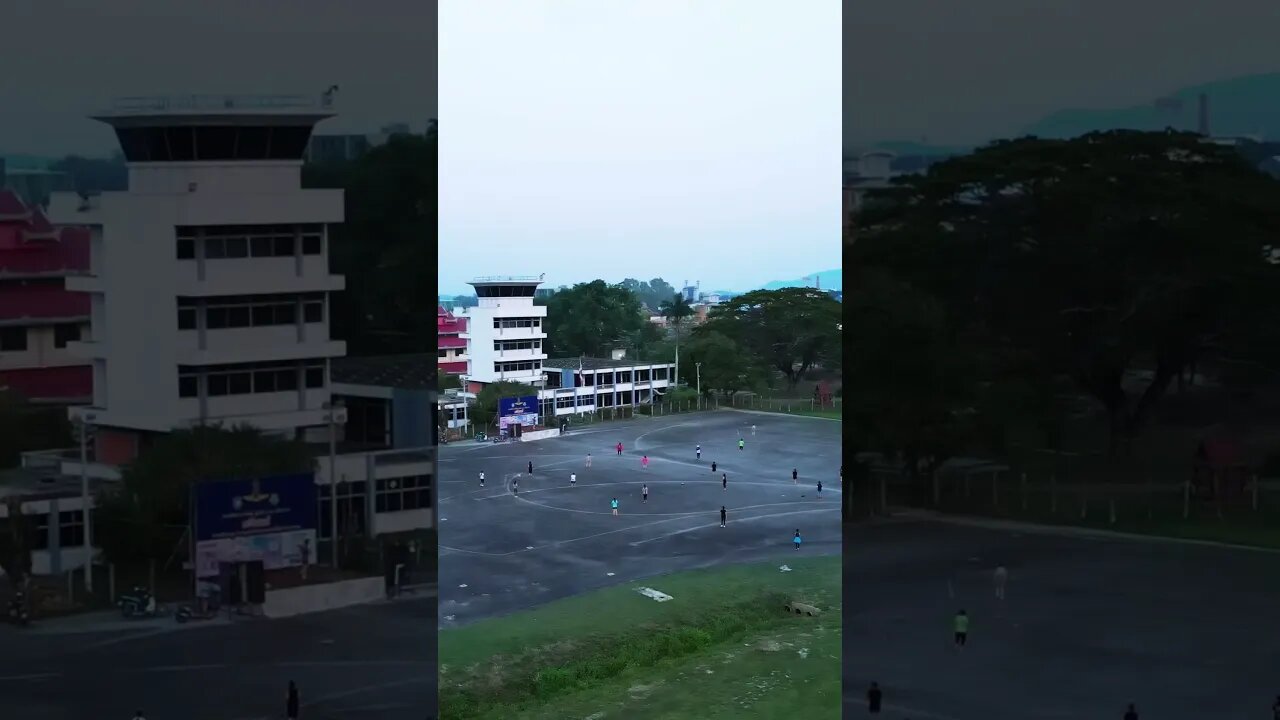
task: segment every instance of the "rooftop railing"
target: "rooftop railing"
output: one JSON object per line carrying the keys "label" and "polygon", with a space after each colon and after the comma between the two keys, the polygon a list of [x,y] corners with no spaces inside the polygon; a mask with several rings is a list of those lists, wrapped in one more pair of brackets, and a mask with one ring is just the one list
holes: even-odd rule
{"label": "rooftop railing", "polygon": [[136,96],[117,98],[110,106],[111,112],[120,114],[164,112],[303,110],[333,110],[335,97],[330,93],[319,95],[180,95]]}

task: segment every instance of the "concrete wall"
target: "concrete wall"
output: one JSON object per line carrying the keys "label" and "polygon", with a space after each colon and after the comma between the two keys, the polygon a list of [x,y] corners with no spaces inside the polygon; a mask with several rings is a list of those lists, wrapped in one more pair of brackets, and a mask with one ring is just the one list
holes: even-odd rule
{"label": "concrete wall", "polygon": [[522,433],[521,438],[521,442],[526,442],[544,439],[547,438],[559,436],[559,429],[549,429],[545,430]]}
{"label": "concrete wall", "polygon": [[318,612],[367,603],[386,598],[385,580],[379,577],[341,581],[319,585],[312,585],[267,591],[262,609],[264,617],[279,618]]}

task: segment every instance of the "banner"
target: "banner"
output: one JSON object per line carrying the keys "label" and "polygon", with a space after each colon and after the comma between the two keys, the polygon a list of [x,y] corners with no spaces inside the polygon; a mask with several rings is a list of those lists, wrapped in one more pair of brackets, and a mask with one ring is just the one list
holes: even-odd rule
{"label": "banner", "polygon": [[304,552],[315,563],[316,529],[318,514],[318,495],[313,473],[243,480],[206,481],[195,486],[194,532],[196,540],[196,564],[198,577],[216,576],[220,562],[262,561],[266,570],[302,565]]}
{"label": "banner", "polygon": [[498,423],[500,428],[504,433],[510,425],[517,424],[527,427],[534,427],[538,425],[539,419],[539,405],[537,396],[526,396],[514,398],[501,398],[499,402]]}

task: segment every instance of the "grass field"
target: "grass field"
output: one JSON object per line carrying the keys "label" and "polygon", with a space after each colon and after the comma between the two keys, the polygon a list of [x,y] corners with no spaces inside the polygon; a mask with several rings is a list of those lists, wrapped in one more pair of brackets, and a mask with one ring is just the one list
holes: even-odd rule
{"label": "grass field", "polygon": [[[444,720],[590,718],[594,720],[627,719],[837,717],[840,706],[841,565],[839,556],[818,558],[786,558],[790,573],[778,570],[782,562],[741,565],[661,576],[558,601],[532,610],[440,632],[440,717]],[[817,618],[791,615],[781,607],[789,600],[802,600],[823,609]],[[635,592],[639,586],[655,588],[675,598],[662,604]]]}

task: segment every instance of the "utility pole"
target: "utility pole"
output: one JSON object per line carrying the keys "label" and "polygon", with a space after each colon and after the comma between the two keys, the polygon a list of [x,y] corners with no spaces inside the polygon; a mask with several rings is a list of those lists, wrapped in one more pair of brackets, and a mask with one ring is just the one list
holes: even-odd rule
{"label": "utility pole", "polygon": [[701,407],[700,377],[700,370],[701,362],[695,362],[696,376],[696,390],[698,398],[698,404],[699,410]]}

